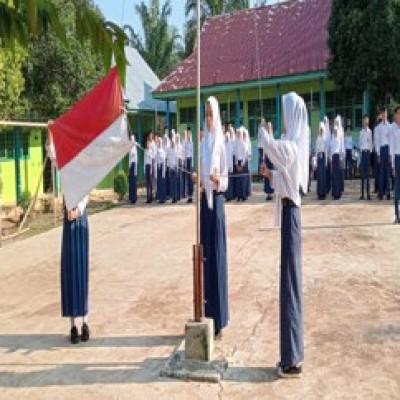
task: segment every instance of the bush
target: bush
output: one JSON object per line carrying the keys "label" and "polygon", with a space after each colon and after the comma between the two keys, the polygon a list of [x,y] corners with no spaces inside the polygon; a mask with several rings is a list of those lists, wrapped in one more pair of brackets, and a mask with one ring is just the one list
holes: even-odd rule
{"label": "bush", "polygon": [[21,197],[18,203],[18,205],[22,207],[25,212],[26,212],[30,204],[32,197],[30,192],[28,191],[24,191],[21,195]]}
{"label": "bush", "polygon": [[123,199],[126,194],[128,190],[128,185],[127,176],[125,172],[123,171],[119,171],[117,175],[114,179],[114,192],[118,194],[119,198],[119,201],[123,200]]}

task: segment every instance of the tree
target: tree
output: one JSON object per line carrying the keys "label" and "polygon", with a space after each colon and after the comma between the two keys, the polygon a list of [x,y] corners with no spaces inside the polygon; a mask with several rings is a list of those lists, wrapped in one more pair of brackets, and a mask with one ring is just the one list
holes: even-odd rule
{"label": "tree", "polygon": [[[38,37],[40,33],[52,31],[66,46],[68,42],[66,40],[68,33],[63,20],[58,16],[57,9],[51,0],[0,0],[0,44],[13,51],[18,43],[23,48],[27,48],[31,37]],[[115,24],[106,20],[91,4],[84,0],[73,0],[77,38],[82,42],[89,42],[95,52],[103,56],[105,66],[109,70],[113,57],[118,66],[122,77],[124,77],[126,62],[124,48],[126,37],[123,30]]]}
{"label": "tree", "polygon": [[180,43],[180,36],[176,28],[169,25],[168,21],[171,15],[171,9],[170,0],[166,0],[160,11],[160,4],[159,0],[150,0],[149,6],[143,1],[134,7],[140,18],[143,30],[143,38],[133,32],[133,28],[127,28],[130,32],[130,40],[154,72],[162,79],[177,66],[181,58],[182,50]]}
{"label": "tree", "polygon": [[[25,81],[25,89],[22,95],[22,102],[27,105],[29,117],[44,119],[56,118],[80,98],[101,79],[105,72],[102,57],[93,53],[91,47],[87,42],[81,43],[77,37],[76,22],[74,18],[74,4],[72,0],[52,0],[68,34],[68,47],[64,46],[53,32],[41,33],[37,39],[32,39],[28,48],[30,52],[23,65],[23,70]],[[90,0],[85,0],[87,6],[92,7]]]}
{"label": "tree", "polygon": [[329,46],[331,55],[328,68],[330,76],[335,82],[347,94],[352,95],[368,89],[371,97],[371,104],[376,108],[389,103],[390,99],[400,96],[400,57],[397,50],[400,37],[399,29],[400,23],[400,0],[356,0],[352,1],[342,0],[333,0],[329,25]]}
{"label": "tree", "polygon": [[[207,17],[229,13],[238,10],[250,8],[250,4],[249,0],[200,0],[201,26]],[[197,19],[197,0],[187,0],[185,7],[185,16],[190,17],[185,24],[185,57],[192,53],[196,37]],[[268,2],[265,0],[260,0],[255,3],[255,7],[265,6]]]}

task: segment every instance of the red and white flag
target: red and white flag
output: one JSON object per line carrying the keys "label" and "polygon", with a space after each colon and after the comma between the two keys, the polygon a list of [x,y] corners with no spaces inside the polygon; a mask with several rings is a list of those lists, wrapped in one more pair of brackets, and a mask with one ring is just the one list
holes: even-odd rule
{"label": "red and white flag", "polygon": [[122,90],[117,69],[113,68],[95,87],[50,126],[54,142],[57,164],[60,173],[67,210],[71,210],[99,183],[130,149],[132,144],[128,137],[126,116],[124,106]]}

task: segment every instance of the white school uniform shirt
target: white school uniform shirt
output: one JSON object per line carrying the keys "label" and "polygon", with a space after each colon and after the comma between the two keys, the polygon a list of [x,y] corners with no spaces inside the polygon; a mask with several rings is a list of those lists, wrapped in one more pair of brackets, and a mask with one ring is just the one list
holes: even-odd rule
{"label": "white school uniform shirt", "polygon": [[171,146],[167,151],[167,164],[169,168],[176,169],[178,165],[178,155],[176,149],[176,148]]}
{"label": "white school uniform shirt", "polygon": [[144,153],[144,164],[146,168],[146,165],[150,165],[151,166],[151,170],[152,172],[153,162],[153,150],[150,146],[150,148],[146,149]]}
{"label": "white school uniform shirt", "polygon": [[263,132],[267,130],[266,129],[264,125],[260,125],[258,129],[258,134],[257,141],[258,149],[262,149],[263,147]]}
{"label": "white school uniform shirt", "polygon": [[331,161],[332,159],[334,154],[339,154],[341,161],[343,158],[343,152],[344,154],[343,147],[343,142],[341,138],[337,136],[333,135],[332,136],[330,144],[330,149],[329,154]]}
{"label": "white school uniform shirt", "polygon": [[186,159],[190,158],[193,159],[193,142],[190,140],[185,140],[184,153],[185,160]]}
{"label": "white school uniform shirt", "polygon": [[246,145],[243,140],[244,139],[238,139],[240,140],[236,140],[235,145],[236,143],[236,150],[235,154],[236,158],[236,165],[238,165],[240,160],[242,162],[242,166],[246,159]]}
{"label": "white school uniform shirt", "polygon": [[134,161],[135,164],[135,175],[136,177],[138,168],[137,157],[137,151],[136,142],[134,142],[132,147],[129,152],[129,168]]}
{"label": "white school uniform shirt", "polygon": [[383,123],[382,121],[375,129],[374,135],[375,139],[375,146],[377,150],[385,146],[390,144],[390,134],[391,126],[389,122]]}
{"label": "white school uniform shirt", "polygon": [[160,166],[161,164],[162,168],[162,175],[163,179],[165,177],[166,169],[166,154],[165,150],[161,147],[157,149],[157,165]]}
{"label": "white school uniform shirt", "polygon": [[364,151],[367,150],[371,152],[372,152],[373,148],[372,133],[370,129],[368,127],[367,129],[363,128],[360,133],[359,141],[359,145],[360,151]]}
{"label": "white school uniform shirt", "polygon": [[348,150],[352,150],[353,148],[353,140],[351,134],[350,136],[346,135],[344,141],[345,145],[345,149]]}
{"label": "white school uniform shirt", "polygon": [[316,153],[326,153],[327,151],[326,146],[326,142],[324,137],[319,135],[317,138],[316,143]]}
{"label": "white school uniform shirt", "polygon": [[391,154],[392,166],[394,169],[395,165],[395,157],[396,155],[400,155],[400,127],[395,121],[392,125],[391,129],[390,154]]}
{"label": "white school uniform shirt", "polygon": [[78,203],[76,208],[78,208],[81,216],[82,215],[83,215],[87,206],[88,201],[89,197],[87,196],[86,196]]}
{"label": "white school uniform shirt", "polygon": [[233,161],[233,157],[234,145],[231,139],[229,137],[228,140],[225,140],[226,158],[227,160],[228,172],[231,173],[233,172],[233,168],[234,166]]}

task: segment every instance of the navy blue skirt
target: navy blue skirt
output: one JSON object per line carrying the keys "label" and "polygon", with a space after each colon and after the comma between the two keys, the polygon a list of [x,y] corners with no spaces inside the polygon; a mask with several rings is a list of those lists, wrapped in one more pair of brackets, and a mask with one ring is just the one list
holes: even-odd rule
{"label": "navy blue skirt", "polygon": [[342,192],[342,176],[340,162],[340,158],[339,154],[334,154],[332,158],[332,195],[334,199],[340,199]]}
{"label": "navy blue skirt", "polygon": [[192,197],[194,192],[194,185],[191,177],[192,167],[192,158],[187,158],[186,161],[186,170],[189,171],[186,176],[188,177],[186,178],[187,184],[187,194],[190,196],[188,197]]}
{"label": "navy blue skirt", "polygon": [[61,291],[62,313],[62,317],[73,317],[86,316],[88,312],[88,287],[89,273],[88,269],[89,263],[89,234],[87,214],[85,210],[84,214],[74,221],[68,221],[66,209],[64,207],[64,217],[62,243],[61,258]]}
{"label": "navy blue skirt", "polygon": [[[271,185],[269,179],[265,177],[264,180],[264,192],[267,194],[273,194],[274,192],[274,190]],[[265,155],[264,160],[265,163],[268,169],[273,170],[274,168],[274,167],[268,156]]]}
{"label": "navy blue skirt", "polygon": [[[245,168],[243,165],[242,161],[239,161],[238,163],[236,183],[236,187],[237,191],[236,194],[238,199],[243,199],[243,200],[247,199],[246,177],[245,172]],[[241,167],[243,168],[239,171],[240,166]]]}
{"label": "navy blue skirt", "polygon": [[326,176],[327,175],[326,168],[326,157],[325,153],[318,153],[317,158],[317,194],[319,198],[323,198],[325,197],[327,193]]}
{"label": "navy blue skirt", "polygon": [[280,344],[281,362],[283,365],[294,366],[300,364],[304,358],[303,319],[302,266],[301,216],[299,208],[294,205],[282,207],[282,214],[281,237],[281,260],[280,283]]}
{"label": "navy blue skirt", "polygon": [[224,201],[225,201],[223,194],[214,192],[213,201],[213,208],[211,211],[208,207],[206,196],[203,192],[201,199],[201,243],[203,244],[205,261],[204,264],[204,283],[205,305],[205,316],[214,320],[214,326],[215,330],[219,330],[225,327],[228,323],[229,318],[228,297],[227,247]]}
{"label": "navy blue skirt", "polygon": [[164,165],[158,165],[157,168],[157,199],[160,203],[164,203],[166,200],[166,178],[162,176],[163,166]]}
{"label": "navy blue skirt", "polygon": [[177,169],[175,168],[170,168],[169,171],[169,176],[170,190],[170,194],[171,198],[173,201],[177,201],[178,197],[177,190]]}
{"label": "navy blue skirt", "polygon": [[332,184],[332,176],[331,165],[332,165],[330,160],[328,160],[326,171],[326,182],[327,192],[328,194],[331,190]]}
{"label": "navy blue skirt", "polygon": [[182,160],[179,160],[178,162],[177,177],[177,200],[180,200],[182,196]]}
{"label": "navy blue skirt", "polygon": [[132,204],[137,202],[137,176],[135,175],[136,163],[134,162],[130,164],[129,173],[129,200]]}

